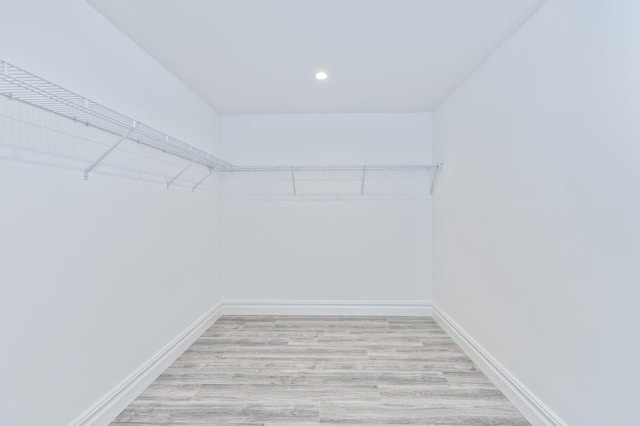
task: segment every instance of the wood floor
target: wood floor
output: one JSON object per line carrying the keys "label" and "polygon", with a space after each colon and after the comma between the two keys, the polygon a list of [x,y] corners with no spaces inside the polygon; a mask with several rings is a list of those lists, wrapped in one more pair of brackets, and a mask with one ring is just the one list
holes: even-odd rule
{"label": "wood floor", "polygon": [[124,411],[111,424],[116,426],[133,425],[308,425],[321,423],[359,425],[524,425],[529,424],[500,392],[430,317],[359,317],[223,316]]}

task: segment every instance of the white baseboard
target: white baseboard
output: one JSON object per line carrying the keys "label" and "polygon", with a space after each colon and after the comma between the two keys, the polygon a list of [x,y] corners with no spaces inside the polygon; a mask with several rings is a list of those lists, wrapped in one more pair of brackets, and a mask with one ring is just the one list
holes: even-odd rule
{"label": "white baseboard", "polygon": [[222,315],[355,315],[400,316],[431,316],[431,301],[299,301],[291,300],[227,300],[216,305],[181,333],[116,387],[90,407],[72,422],[70,426],[95,426],[108,425],[123,410],[167,368],[205,331]]}
{"label": "white baseboard", "polygon": [[541,425],[566,426],[565,422],[548,407],[476,341],[458,324],[435,304],[432,308],[434,318],[476,364],[496,385],[506,396],[534,426]]}
{"label": "white baseboard", "polygon": [[342,300],[226,300],[223,304],[223,315],[334,315],[357,316],[431,316],[431,301],[386,300],[366,301]]}
{"label": "white baseboard", "polygon": [[159,376],[207,329],[221,316],[221,302],[213,307],[170,342],[123,381],[73,421],[70,426],[92,426],[107,425],[114,419],[145,389]]}

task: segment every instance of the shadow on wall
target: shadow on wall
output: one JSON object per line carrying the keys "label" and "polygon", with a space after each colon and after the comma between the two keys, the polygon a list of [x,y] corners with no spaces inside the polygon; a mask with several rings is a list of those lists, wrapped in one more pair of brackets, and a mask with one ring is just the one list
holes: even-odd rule
{"label": "shadow on wall", "polygon": [[[78,179],[83,179],[84,171],[97,159],[119,140],[117,136],[21,102],[0,96],[0,159],[78,171]],[[97,174],[166,185],[171,182],[171,187],[178,187],[191,190],[198,184],[197,190],[216,192],[217,185],[206,167],[196,164],[189,166],[189,161],[162,152],[132,141],[126,140],[110,154],[88,175]],[[188,166],[187,170],[180,174]]]}

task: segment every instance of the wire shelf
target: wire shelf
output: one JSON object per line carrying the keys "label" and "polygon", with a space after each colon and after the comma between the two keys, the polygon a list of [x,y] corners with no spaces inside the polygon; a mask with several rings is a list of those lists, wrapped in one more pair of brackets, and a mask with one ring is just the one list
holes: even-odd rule
{"label": "wire shelf", "polygon": [[0,94],[5,96],[46,110],[73,120],[105,131],[126,139],[140,143],[167,153],[202,165],[211,169],[218,167],[231,167],[231,165],[212,155],[109,108],[28,72],[5,61],[0,60]]}
{"label": "wire shelf", "polygon": [[[249,182],[250,189],[273,185],[282,189],[282,182],[288,181],[290,189],[288,194],[295,197],[300,197],[306,194],[304,187],[312,187],[316,190],[326,190],[326,183],[333,182],[336,186],[335,194],[344,196],[343,191],[338,191],[337,184],[341,182],[355,189],[360,196],[371,195],[369,182],[378,182],[400,178],[406,184],[412,177],[420,182],[428,175],[429,185],[423,188],[428,190],[428,194],[433,194],[438,174],[442,169],[442,164],[435,165],[352,165],[330,166],[239,166],[223,167],[215,170],[224,174],[248,176],[240,182]],[[259,176],[253,179],[249,175]],[[407,185],[403,185],[395,188],[401,188]],[[353,183],[358,184],[356,189]]]}
{"label": "wire shelf", "polygon": [[294,196],[298,195],[296,184],[296,172],[358,172],[362,173],[360,188],[360,194],[364,195],[366,172],[381,171],[392,171],[399,172],[422,171],[431,172],[430,192],[433,192],[438,173],[442,170],[442,165],[366,165],[344,166],[236,166],[107,107],[26,71],[0,59],[0,95],[25,103],[61,116],[107,132],[118,137],[117,141],[85,170],[85,177],[125,140],[136,142],[183,159],[188,161],[188,165],[184,168],[167,183],[167,188],[194,164],[199,164],[209,169],[209,173],[192,187],[194,191],[214,173],[236,172],[287,172],[290,177]]}

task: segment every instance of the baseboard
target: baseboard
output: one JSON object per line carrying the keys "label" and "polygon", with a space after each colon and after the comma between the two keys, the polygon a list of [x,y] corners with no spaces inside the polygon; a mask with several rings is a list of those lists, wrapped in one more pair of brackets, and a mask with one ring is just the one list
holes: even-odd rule
{"label": "baseboard", "polygon": [[384,300],[366,301],[342,300],[225,300],[223,304],[223,315],[335,315],[358,316],[431,316],[431,301]]}
{"label": "baseboard", "polygon": [[194,341],[220,317],[222,304],[220,303],[213,307],[181,333],[116,387],[90,407],[70,424],[73,426],[92,426],[107,425],[114,419],[145,389],[181,355]]}
{"label": "baseboard", "polygon": [[432,308],[434,318],[476,364],[496,385],[506,396],[534,426],[541,425],[551,425],[566,426],[565,422],[548,407],[497,360],[476,341],[458,324],[441,309],[436,304]]}

